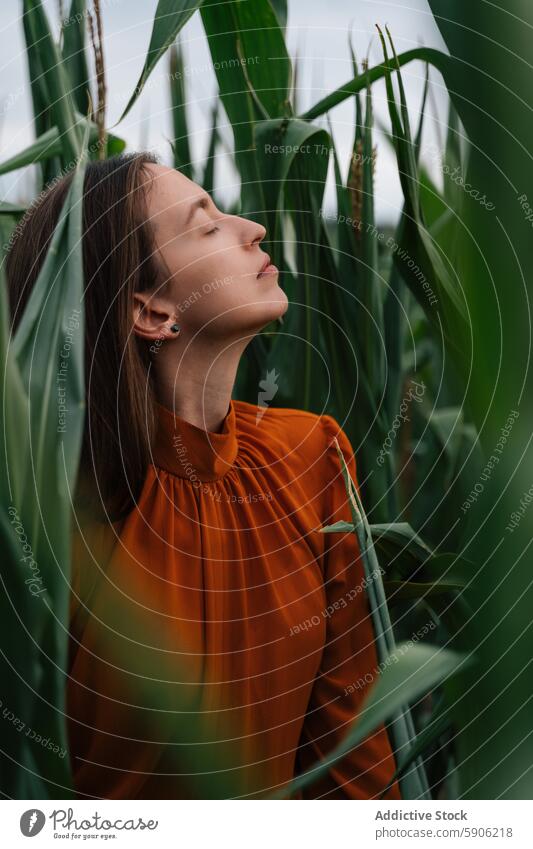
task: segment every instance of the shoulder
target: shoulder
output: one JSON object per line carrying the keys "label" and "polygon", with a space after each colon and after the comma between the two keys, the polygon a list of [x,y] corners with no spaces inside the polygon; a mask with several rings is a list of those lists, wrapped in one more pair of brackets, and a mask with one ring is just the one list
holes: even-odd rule
{"label": "shoulder", "polygon": [[328,417],[299,409],[259,405],[235,400],[234,403],[237,422],[241,427],[254,428],[260,438],[267,439],[272,436],[279,436],[293,444],[303,437],[306,442],[311,441],[317,444],[324,440],[324,428],[323,419]]}
{"label": "shoulder", "polygon": [[268,406],[262,406],[242,401],[234,400],[237,423],[241,431],[253,434],[260,440],[274,442],[284,449],[285,454],[289,450],[301,458],[306,463],[319,464],[334,476],[339,470],[339,460],[335,443],[336,439],[347,463],[355,461],[351,444],[343,428],[331,414],[319,414],[299,409]]}

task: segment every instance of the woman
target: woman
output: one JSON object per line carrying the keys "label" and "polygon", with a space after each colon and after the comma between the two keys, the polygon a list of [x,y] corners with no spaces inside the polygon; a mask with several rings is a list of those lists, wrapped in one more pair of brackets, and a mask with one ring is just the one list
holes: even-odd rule
{"label": "woman", "polygon": [[[89,163],[85,176],[83,253],[85,277],[87,414],[75,524],[72,590],[71,651],[66,704],[75,787],[81,798],[266,798],[322,759],[343,739],[377,672],[378,662],[358,546],[354,534],[321,534],[321,526],[351,517],[333,437],[337,437],[355,482],[356,462],[347,436],[332,417],[231,399],[240,357],[255,333],[288,310],[277,270],[261,248],[265,227],[242,217],[223,214],[198,185],[144,153]],[[295,798],[378,798],[396,768],[386,730],[383,726]],[[8,276],[14,322],[18,322],[40,267],[72,177],[65,177],[43,195],[29,213],[9,257]],[[383,798],[400,799],[398,784],[393,783]]]}

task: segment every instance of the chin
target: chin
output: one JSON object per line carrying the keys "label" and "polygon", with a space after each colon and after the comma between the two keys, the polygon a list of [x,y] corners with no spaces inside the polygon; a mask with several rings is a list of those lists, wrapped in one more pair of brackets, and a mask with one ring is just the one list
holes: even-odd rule
{"label": "chin", "polygon": [[285,314],[288,308],[289,304],[288,298],[286,294],[283,290],[280,289],[281,294],[280,301],[280,306],[281,308],[280,313],[278,317],[280,317]]}
{"label": "chin", "polygon": [[271,299],[266,302],[262,305],[265,316],[265,320],[267,323],[277,319],[284,315],[288,308],[289,303],[286,293],[278,286],[271,294]]}
{"label": "chin", "polygon": [[272,322],[280,318],[287,311],[288,305],[288,300],[286,295],[280,288],[279,292],[273,293],[271,298],[268,302],[254,304],[254,309],[249,311],[244,322],[239,322],[240,326],[239,329],[241,333],[256,333]]}

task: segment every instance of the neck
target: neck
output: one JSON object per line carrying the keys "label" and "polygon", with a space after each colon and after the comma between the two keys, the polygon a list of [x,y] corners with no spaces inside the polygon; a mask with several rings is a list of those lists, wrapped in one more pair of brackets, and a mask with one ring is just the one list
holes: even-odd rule
{"label": "neck", "polygon": [[188,422],[207,431],[218,432],[228,411],[240,359],[249,340],[232,343],[199,339],[191,344],[180,338],[158,350],[154,358],[152,367],[155,371],[155,389],[157,401]]}

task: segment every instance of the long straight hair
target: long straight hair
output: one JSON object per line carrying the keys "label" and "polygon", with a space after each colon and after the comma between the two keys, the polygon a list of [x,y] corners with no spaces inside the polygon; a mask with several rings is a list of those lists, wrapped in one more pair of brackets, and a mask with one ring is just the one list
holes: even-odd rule
{"label": "long straight hair", "polygon": [[[152,289],[160,283],[162,267],[155,256],[153,235],[147,212],[145,187],[140,179],[142,171],[148,176],[146,164],[158,162],[156,155],[142,152],[88,163],[84,180],[83,215],[83,260],[85,284],[85,363],[87,406],[77,496],[80,506],[94,497],[94,486],[108,517],[114,522],[131,510],[141,490],[150,459],[150,448],[155,427],[154,400],[148,344],[133,334],[133,293]],[[20,225],[6,261],[6,270],[13,327],[17,327],[39,273],[70,186],[73,174],[69,173],[47,188],[30,207]]]}

